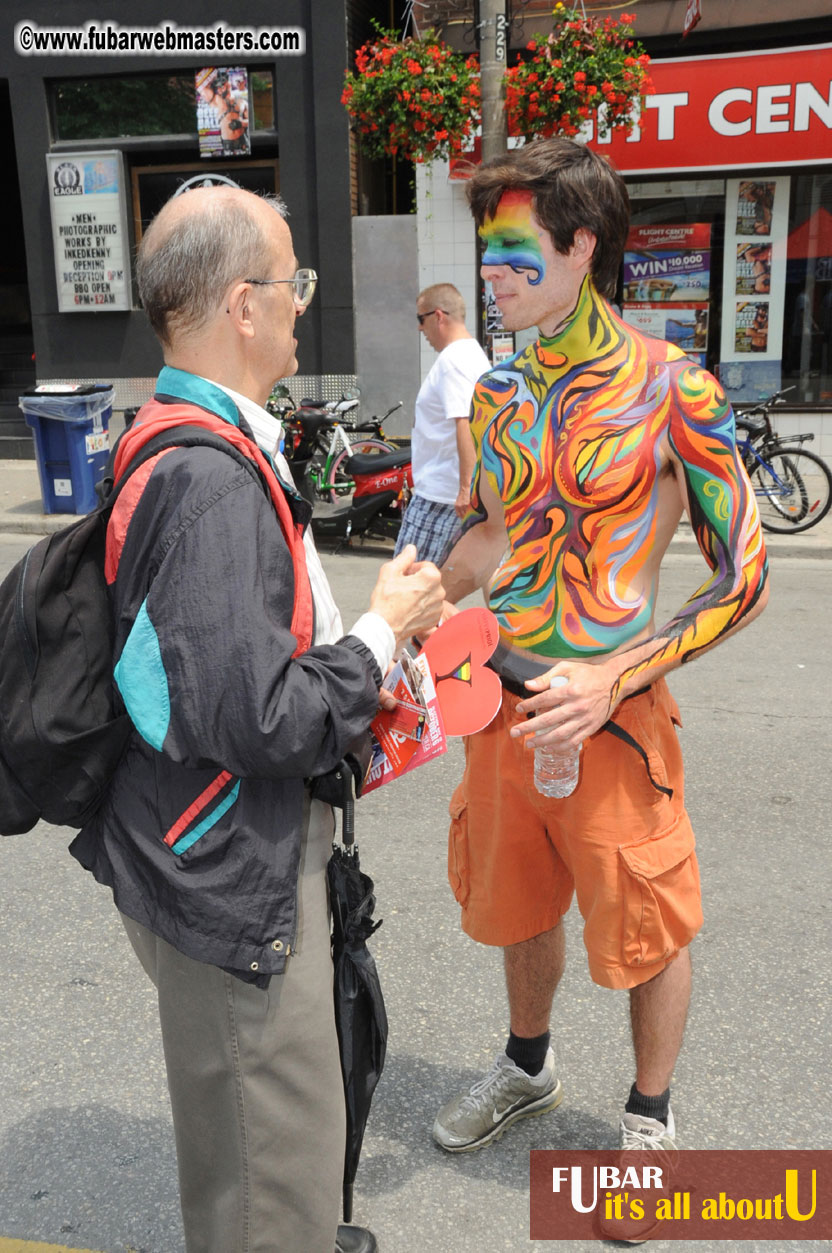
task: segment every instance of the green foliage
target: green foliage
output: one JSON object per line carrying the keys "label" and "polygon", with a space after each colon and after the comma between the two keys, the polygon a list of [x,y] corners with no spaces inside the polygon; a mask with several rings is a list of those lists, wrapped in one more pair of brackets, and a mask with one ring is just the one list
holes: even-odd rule
{"label": "green foliage", "polygon": [[93,79],[71,79],[59,81],[55,87],[55,103],[58,137],[63,140],[107,138],[196,132],[195,87],[193,74],[163,77],[101,77]]}

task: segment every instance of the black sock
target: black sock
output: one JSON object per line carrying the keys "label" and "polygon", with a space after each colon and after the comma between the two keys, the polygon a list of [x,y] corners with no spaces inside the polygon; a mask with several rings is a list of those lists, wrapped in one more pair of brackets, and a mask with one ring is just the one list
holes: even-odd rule
{"label": "black sock", "polygon": [[639,1091],[634,1083],[625,1107],[625,1112],[658,1120],[666,1126],[668,1115],[670,1095],[670,1088],[666,1089],[663,1093],[657,1096],[646,1096]]}
{"label": "black sock", "polygon": [[536,1037],[520,1037],[511,1032],[505,1050],[506,1054],[515,1065],[531,1076],[539,1074],[543,1067],[549,1046],[550,1033],[547,1031]]}

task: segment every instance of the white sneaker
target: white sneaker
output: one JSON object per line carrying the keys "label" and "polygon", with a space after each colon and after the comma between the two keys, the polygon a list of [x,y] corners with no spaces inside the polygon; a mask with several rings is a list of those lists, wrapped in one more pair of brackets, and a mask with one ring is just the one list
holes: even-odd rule
{"label": "white sneaker", "polygon": [[544,1114],[559,1105],[563,1096],[562,1086],[555,1074],[554,1053],[549,1048],[542,1070],[534,1077],[517,1067],[504,1052],[498,1055],[491,1070],[465,1093],[454,1098],[442,1107],[432,1129],[433,1139],[448,1152],[472,1151],[498,1140],[507,1127],[519,1119]]}
{"label": "white sneaker", "polygon": [[667,1124],[652,1118],[625,1112],[622,1117],[619,1129],[619,1142],[621,1150],[655,1150],[660,1149],[673,1150],[677,1148],[675,1141],[675,1123],[672,1110],[668,1109]]}
{"label": "white sneaker", "polygon": [[[642,1219],[636,1219],[626,1216],[619,1219],[600,1217],[600,1231],[602,1237],[634,1245],[645,1243],[655,1235],[665,1234],[667,1229],[663,1221],[655,1217],[656,1202],[661,1195],[672,1196],[674,1170],[673,1157],[677,1148],[675,1141],[675,1124],[672,1111],[668,1109],[667,1126],[658,1120],[625,1112],[622,1117],[619,1128],[619,1141],[621,1152],[651,1151],[660,1155],[658,1163],[662,1165],[662,1192],[651,1194],[651,1213],[646,1213]],[[632,1160],[624,1158],[620,1164],[622,1169],[634,1164]]]}

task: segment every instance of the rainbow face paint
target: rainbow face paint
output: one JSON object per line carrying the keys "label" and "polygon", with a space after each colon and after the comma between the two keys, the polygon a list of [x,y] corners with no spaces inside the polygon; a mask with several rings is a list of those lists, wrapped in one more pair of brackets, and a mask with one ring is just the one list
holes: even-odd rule
{"label": "rainbow face paint", "polygon": [[506,191],[500,199],[496,215],[485,222],[477,233],[486,247],[480,263],[484,266],[508,265],[515,273],[525,274],[530,285],[537,286],[545,276],[546,268],[542,252],[540,235],[532,220],[532,194],[524,191]]}
{"label": "rainbow face paint", "polygon": [[[732,411],[716,380],[667,343],[640,334],[613,317],[589,279],[585,279],[574,316],[556,337],[540,339],[507,365],[485,375],[475,387],[472,431],[478,452],[471,513],[465,521],[466,530],[484,517],[479,488],[484,479],[501,501],[510,548],[489,586],[489,606],[499,619],[501,643],[510,650],[543,659],[596,657],[637,641],[655,646],[618,681],[638,673],[649,683],[652,671],[673,657],[686,661],[735,626],[756,602],[766,581],[766,558],[754,495],[736,452]],[[653,551],[665,547],[679,512],[679,468],[693,529],[711,573],[703,585],[658,633],[652,626],[658,580]]]}

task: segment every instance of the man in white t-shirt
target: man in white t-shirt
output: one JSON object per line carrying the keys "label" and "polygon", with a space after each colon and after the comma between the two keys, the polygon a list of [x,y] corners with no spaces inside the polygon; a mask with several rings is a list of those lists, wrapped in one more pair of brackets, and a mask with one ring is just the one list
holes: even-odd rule
{"label": "man in white t-shirt", "polygon": [[446,282],[425,288],[417,299],[417,316],[422,334],[439,355],[424,381],[416,401],[412,445],[414,492],[404,517],[396,548],[397,553],[407,544],[416,544],[419,559],[439,563],[456,530],[457,519],[462,517],[470,505],[470,486],[476,456],[469,426],[469,414],[474,385],[490,365],[485,353],[465,326],[465,302],[456,287]]}

